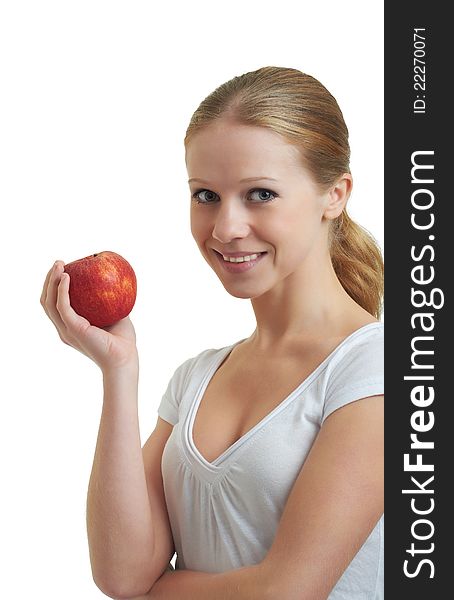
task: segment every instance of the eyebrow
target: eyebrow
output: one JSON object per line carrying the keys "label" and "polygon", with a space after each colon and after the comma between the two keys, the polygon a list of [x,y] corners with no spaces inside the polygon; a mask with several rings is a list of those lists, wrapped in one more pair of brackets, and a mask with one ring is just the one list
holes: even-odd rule
{"label": "eyebrow", "polygon": [[[261,176],[257,177],[251,177],[240,180],[240,183],[258,180],[268,180],[277,182],[278,180],[276,179],[264,176]],[[207,181],[202,179],[196,178],[190,178],[188,181],[189,184],[192,181],[197,181],[203,183],[210,183]]]}

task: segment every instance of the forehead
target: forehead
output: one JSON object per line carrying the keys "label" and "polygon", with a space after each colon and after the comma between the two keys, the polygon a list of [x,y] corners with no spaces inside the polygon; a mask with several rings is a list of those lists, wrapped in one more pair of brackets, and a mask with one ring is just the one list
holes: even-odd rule
{"label": "forehead", "polygon": [[199,177],[222,178],[227,172],[234,174],[239,179],[254,176],[265,176],[277,178],[288,176],[293,171],[301,171],[302,167],[300,154],[295,146],[291,144],[276,132],[264,127],[243,125],[220,120],[195,133],[187,145],[186,152],[186,163],[189,177]]}

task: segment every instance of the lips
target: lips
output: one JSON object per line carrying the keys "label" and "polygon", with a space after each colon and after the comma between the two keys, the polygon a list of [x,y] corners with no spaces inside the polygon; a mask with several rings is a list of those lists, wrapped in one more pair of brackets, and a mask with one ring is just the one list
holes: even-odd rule
{"label": "lips", "polygon": [[267,252],[253,252],[248,254],[244,252],[229,253],[224,256],[241,259],[241,257],[248,256],[249,260],[236,260],[232,261],[224,259],[223,255],[219,252],[213,249],[217,259],[222,266],[224,270],[230,273],[244,273],[252,269],[266,256]]}
{"label": "lips", "polygon": [[253,250],[247,250],[235,252],[222,252],[215,250],[215,252],[217,252],[222,255],[228,257],[242,257],[244,256],[263,253],[263,251]]}

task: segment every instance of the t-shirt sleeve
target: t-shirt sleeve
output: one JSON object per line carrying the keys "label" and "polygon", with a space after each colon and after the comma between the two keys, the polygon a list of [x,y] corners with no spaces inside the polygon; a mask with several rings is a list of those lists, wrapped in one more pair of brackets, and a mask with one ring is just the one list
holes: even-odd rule
{"label": "t-shirt sleeve", "polygon": [[336,364],[331,372],[327,383],[322,422],[335,410],[349,403],[370,396],[384,394],[384,344],[383,329],[378,329],[366,338],[359,341],[354,345],[346,350]]}
{"label": "t-shirt sleeve", "polygon": [[194,357],[188,359],[178,366],[174,372],[169,382],[166,390],[162,398],[158,408],[158,415],[163,419],[173,425],[179,422],[179,408],[181,399],[185,389],[190,371],[194,362]]}

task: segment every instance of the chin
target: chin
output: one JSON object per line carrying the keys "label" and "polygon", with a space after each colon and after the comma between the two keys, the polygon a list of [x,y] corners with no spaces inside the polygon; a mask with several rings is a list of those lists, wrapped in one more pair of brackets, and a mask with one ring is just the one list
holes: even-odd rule
{"label": "chin", "polygon": [[236,287],[232,286],[228,286],[223,282],[221,281],[223,285],[225,290],[232,296],[236,298],[243,299],[252,299],[260,296],[266,292],[266,289],[262,289],[258,290],[256,286],[254,289],[245,287],[243,289],[239,286]]}
{"label": "chin", "polygon": [[225,288],[228,293],[232,296],[236,298],[243,299],[251,299],[255,296],[253,296],[248,293],[236,292],[232,291],[227,288]]}

